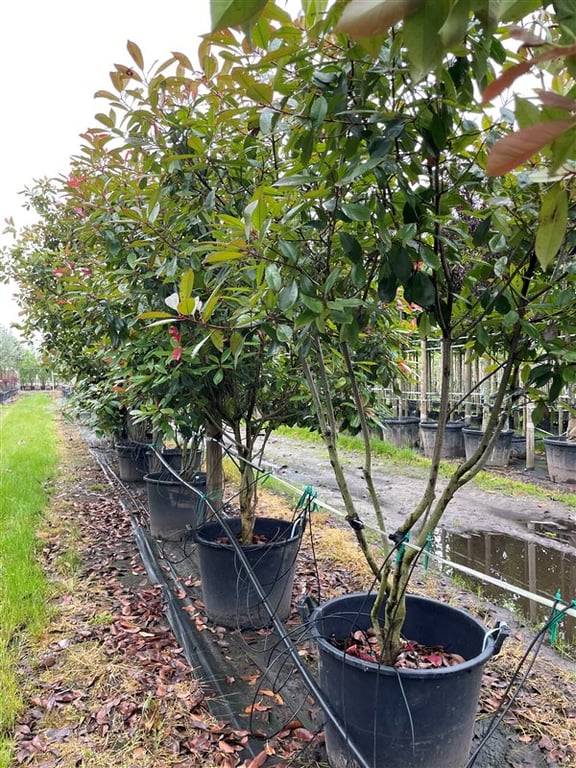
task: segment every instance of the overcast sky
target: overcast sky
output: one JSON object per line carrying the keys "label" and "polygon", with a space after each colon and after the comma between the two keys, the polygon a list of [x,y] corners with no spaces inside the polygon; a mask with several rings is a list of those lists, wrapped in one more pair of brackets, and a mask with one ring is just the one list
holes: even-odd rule
{"label": "overcast sky", "polygon": [[[69,157],[77,151],[81,142],[79,134],[95,123],[93,117],[106,103],[102,100],[94,100],[94,93],[99,89],[112,89],[108,74],[114,63],[131,63],[126,48],[127,39],[140,45],[146,65],[166,60],[172,50],[184,52],[194,60],[200,36],[210,30],[209,0],[100,0],[86,4],[75,0],[4,0],[0,28],[0,71],[2,75],[2,106],[0,122],[0,233],[4,228],[5,218],[13,217],[18,226],[28,221],[19,192],[37,178],[67,173]],[[0,284],[0,324],[7,325],[16,319],[16,308],[11,299],[12,290]],[[289,8],[300,8],[298,0],[289,0]],[[5,245],[11,241],[0,234],[0,242]]]}

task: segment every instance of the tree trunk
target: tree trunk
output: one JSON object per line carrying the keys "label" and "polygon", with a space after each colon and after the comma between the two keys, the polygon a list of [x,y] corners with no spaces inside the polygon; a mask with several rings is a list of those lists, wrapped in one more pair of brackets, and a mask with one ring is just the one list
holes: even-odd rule
{"label": "tree trunk", "polygon": [[222,448],[220,443],[220,439],[222,434],[222,425],[221,421],[217,424],[209,420],[206,425],[206,490],[209,501],[213,506],[220,507],[223,494]]}

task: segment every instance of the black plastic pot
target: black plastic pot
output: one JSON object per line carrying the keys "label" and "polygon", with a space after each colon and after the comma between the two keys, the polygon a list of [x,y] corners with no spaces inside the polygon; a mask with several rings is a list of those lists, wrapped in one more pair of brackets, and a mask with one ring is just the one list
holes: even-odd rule
{"label": "black plastic pot", "polygon": [[[224,626],[256,629],[268,626],[271,622],[270,617],[238,558],[232,544],[221,542],[228,536],[220,522],[210,522],[200,527],[195,534],[202,587],[203,600],[207,615],[216,623]],[[242,549],[276,616],[281,620],[286,619],[290,613],[292,590],[297,556],[302,534],[302,524],[269,518],[257,518],[255,525],[255,534],[266,538],[267,542],[246,546]],[[239,534],[241,527],[239,518],[232,518],[227,521],[235,536]]]}
{"label": "black plastic pot", "polygon": [[548,471],[551,480],[555,482],[576,483],[576,442],[566,440],[565,438],[544,438],[544,442]]}
{"label": "black plastic pot", "polygon": [[119,476],[122,481],[129,482],[134,482],[142,480],[147,470],[146,450],[145,446],[137,443],[116,444],[119,468]]}
{"label": "black plastic pot", "polygon": [[[175,470],[179,472],[181,468],[182,458],[182,451],[176,447],[172,449],[164,449],[160,452],[163,459]],[[162,471],[164,468],[153,450],[148,450],[146,454],[147,460],[148,472],[155,475],[157,471]]]}
{"label": "black plastic pot", "polygon": [[150,518],[150,532],[153,537],[165,540],[182,540],[191,531],[204,523],[206,506],[205,500],[206,484],[206,473],[198,472],[188,481],[196,490],[189,489],[166,471],[144,475],[147,493]]}
{"label": "black plastic pot", "polygon": [[[374,599],[374,594],[358,593],[333,599],[317,608],[310,618],[311,631],[319,650],[320,687],[353,743],[372,768],[461,768],[466,763],[471,745],[484,664],[494,652],[494,641],[488,637],[482,624],[464,611],[427,598],[407,596],[407,612],[403,635],[429,646],[442,645],[446,651],[460,653],[468,661],[457,666],[421,670],[385,667],[347,655],[330,643],[329,638],[345,639],[355,630],[365,630],[371,626],[370,612]],[[357,768],[348,746],[329,723],[326,727],[326,746],[331,768]]]}
{"label": "black plastic pot", "polygon": [[[512,444],[513,430],[507,430],[501,432],[486,461],[486,466],[506,467],[509,464]],[[484,433],[479,429],[464,428],[463,431],[466,458],[469,459],[475,451],[482,439]]]}
{"label": "black plastic pot", "polygon": [[403,418],[386,418],[382,420],[383,430],[383,439],[398,448],[402,448],[406,447],[413,448],[418,446],[419,440],[419,423],[420,421],[418,417],[407,417]]}
{"label": "black plastic pot", "polygon": [[[459,458],[465,456],[464,447],[464,441],[462,433],[464,422],[447,422],[445,431],[441,454],[442,458]],[[435,445],[438,426],[437,422],[420,422],[420,440],[422,449],[425,456],[429,458],[432,457]]]}

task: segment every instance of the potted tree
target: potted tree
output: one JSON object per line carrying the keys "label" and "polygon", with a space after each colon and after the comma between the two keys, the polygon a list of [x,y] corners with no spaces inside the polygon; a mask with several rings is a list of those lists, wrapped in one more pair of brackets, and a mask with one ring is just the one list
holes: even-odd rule
{"label": "potted tree", "polygon": [[[239,464],[238,531],[243,547],[257,547],[259,561],[267,538],[275,551],[283,538],[292,546],[302,530],[280,520],[269,524],[267,531],[258,531],[263,522],[256,519],[256,465],[262,442],[277,424],[298,419],[302,409],[302,384],[289,374],[295,358],[255,329],[248,315],[239,323],[236,297],[221,295],[229,271],[236,271],[214,253],[206,266],[198,255],[206,251],[206,242],[213,237],[212,218],[216,214],[244,230],[246,225],[238,216],[250,202],[256,185],[266,179],[263,149],[258,157],[244,122],[243,104],[239,101],[236,120],[222,120],[231,102],[221,102],[217,82],[209,89],[203,76],[194,73],[185,55],[175,54],[147,79],[139,47],[128,44],[134,67],[118,66],[111,76],[116,93],[101,92],[112,104],[119,122],[85,134],[84,154],[73,162],[72,183],[65,184],[65,215],[73,222],[77,252],[91,254],[93,270],[89,287],[73,283],[76,314],[95,300],[100,287],[124,310],[123,297],[129,296],[132,304],[120,344],[110,343],[121,370],[126,393],[133,395],[132,415],[169,417],[181,432],[177,414],[184,401],[202,418],[207,434],[207,497],[217,512],[224,505],[209,467],[210,454],[231,442]],[[201,533],[220,549],[222,534],[209,528]],[[107,331],[110,336],[118,317],[114,306]],[[233,577],[225,595],[234,594],[237,577]],[[111,140],[125,144],[120,150],[109,150]],[[237,622],[237,608],[229,621]],[[251,288],[250,280],[246,280],[244,291]],[[252,119],[258,114],[251,104]],[[167,75],[169,65],[176,71]]]}
{"label": "potted tree", "polygon": [[[239,68],[250,64],[252,76],[275,84],[266,107],[273,115],[267,131],[274,134],[280,178],[275,185],[274,217],[260,239],[228,240],[228,258],[248,270],[251,258],[273,260],[281,275],[274,303],[269,296],[260,305],[261,325],[276,339],[271,313],[298,353],[350,523],[375,576],[375,594],[344,597],[319,608],[310,620],[320,649],[320,683],[366,766],[462,766],[468,757],[483,665],[494,650],[493,639],[477,621],[450,607],[406,597],[415,563],[456,492],[480,471],[506,423],[515,400],[531,388],[533,366],[548,355],[550,319],[558,313],[561,292],[574,282],[569,248],[562,252],[556,272],[547,271],[563,241],[560,235],[553,255],[536,235],[537,193],[522,188],[514,177],[489,182],[481,168],[486,150],[483,134],[471,120],[473,71],[466,56],[444,59],[443,37],[448,10],[440,12],[436,4],[398,4],[392,22],[411,10],[404,29],[369,58],[360,44],[340,45],[318,33],[331,25],[309,8],[299,32],[291,27],[290,62],[241,51],[229,40],[215,39]],[[399,290],[412,306],[412,320],[424,337],[436,328],[442,349],[442,372],[437,435],[423,498],[395,531],[387,531],[383,509],[372,484],[369,435],[354,353],[372,333],[383,333]],[[436,490],[448,410],[452,345],[464,340],[470,356],[489,356],[500,380],[478,448],[454,470],[442,492]],[[364,474],[381,536],[379,553],[373,553],[348,488],[345,469],[339,455],[330,370],[336,358],[360,417],[366,448]],[[406,669],[404,633],[427,646],[440,645],[466,659],[448,668],[427,650],[414,669]],[[353,764],[346,740],[330,725],[326,734],[330,763],[337,767]],[[483,57],[485,78],[491,71],[479,15],[475,32],[461,26],[469,54]],[[265,9],[257,20],[269,32],[258,40],[287,38],[287,19]],[[359,634],[374,638],[361,649],[346,653],[330,641],[334,635],[349,649]],[[557,343],[554,356],[555,374],[562,378],[570,360]],[[416,44],[416,31],[429,28],[436,42],[427,49]],[[362,3],[350,2],[362,17]],[[568,202],[554,185],[550,192]],[[434,67],[435,77],[419,78]],[[260,286],[255,282],[250,307]]]}

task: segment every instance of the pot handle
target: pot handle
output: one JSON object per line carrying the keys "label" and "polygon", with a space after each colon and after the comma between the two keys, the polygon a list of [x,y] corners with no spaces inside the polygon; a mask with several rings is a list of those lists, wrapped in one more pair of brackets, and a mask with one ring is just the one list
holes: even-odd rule
{"label": "pot handle", "polygon": [[492,637],[494,641],[493,656],[497,655],[500,651],[504,642],[510,635],[510,630],[505,621],[499,621],[494,628],[486,632],[484,640],[484,648],[485,648],[489,637]]}

